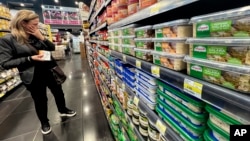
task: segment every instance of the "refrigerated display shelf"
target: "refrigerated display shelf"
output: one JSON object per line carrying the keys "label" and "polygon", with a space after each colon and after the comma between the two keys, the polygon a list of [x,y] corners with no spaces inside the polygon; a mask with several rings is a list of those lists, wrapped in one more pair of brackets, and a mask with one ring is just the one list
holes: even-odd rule
{"label": "refrigerated display shelf", "polygon": [[108,41],[102,41],[94,40],[90,40],[90,42],[95,43],[101,45],[108,46],[108,44],[109,46]]}
{"label": "refrigerated display shelf", "polygon": [[11,31],[6,29],[2,29],[1,31],[0,29],[0,32],[11,32]]}
{"label": "refrigerated display shelf", "polygon": [[109,62],[108,58],[107,58],[100,53],[98,51],[98,56],[100,56],[100,58],[104,60],[104,61],[108,63]]}
{"label": "refrigerated display shelf", "polygon": [[134,14],[115,23],[110,25],[110,27],[111,29],[116,28],[130,24],[134,23],[136,22],[150,17],[161,13],[166,12],[179,7],[192,3],[198,1],[198,0],[163,0],[164,1],[160,1],[155,4],[151,6],[141,10]]}
{"label": "refrigerated display shelf", "polygon": [[[245,94],[215,85],[189,76],[183,73],[178,72],[162,67],[153,64],[136,58],[131,56],[126,55],[115,51],[111,51],[111,55],[122,60],[127,63],[132,65],[150,74],[157,75],[156,77],[167,83],[173,87],[187,94],[192,95],[218,108],[223,112],[227,113],[231,115],[235,118],[239,120],[243,123],[248,124],[250,123],[250,95]],[[196,92],[191,91],[193,86],[200,86],[196,90]],[[184,84],[187,84],[192,87],[188,87],[184,88]],[[158,71],[158,74],[154,73]]]}
{"label": "refrigerated display shelf", "polygon": [[11,19],[4,17],[0,16],[0,19],[4,19],[10,21]]}
{"label": "refrigerated display shelf", "polygon": [[[91,4],[91,5],[88,18],[87,18],[89,22],[91,16],[93,12],[94,7],[96,3],[96,0],[93,0]],[[93,3],[93,4],[92,5],[92,3]]]}
{"label": "refrigerated display shelf", "polygon": [[88,33],[91,34],[92,34],[101,29],[106,27],[107,25],[107,23],[105,22],[93,30]]}
{"label": "refrigerated display shelf", "polygon": [[103,3],[102,4],[98,10],[96,11],[95,15],[92,16],[94,17],[91,17],[90,22],[90,26],[93,22],[93,21],[100,13],[104,8],[105,6],[105,2]]}
{"label": "refrigerated display shelf", "polygon": [[1,98],[5,95],[10,91],[17,87],[18,86],[22,83],[22,81],[18,81],[18,82],[9,88],[8,89],[8,90],[0,93],[0,98]]}

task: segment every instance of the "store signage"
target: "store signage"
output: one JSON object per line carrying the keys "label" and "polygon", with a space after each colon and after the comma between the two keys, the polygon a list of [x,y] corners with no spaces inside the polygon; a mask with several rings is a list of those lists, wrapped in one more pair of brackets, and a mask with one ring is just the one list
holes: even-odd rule
{"label": "store signage", "polygon": [[82,25],[82,23],[80,19],[79,9],[77,8],[65,7],[55,6],[47,5],[43,5],[42,8],[44,23],[47,24],[65,25]]}

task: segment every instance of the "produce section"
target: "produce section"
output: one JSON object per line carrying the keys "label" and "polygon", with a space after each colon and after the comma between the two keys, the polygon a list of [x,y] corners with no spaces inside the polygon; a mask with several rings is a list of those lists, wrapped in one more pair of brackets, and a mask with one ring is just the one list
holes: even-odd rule
{"label": "produce section", "polygon": [[[184,1],[173,0],[169,1],[163,1],[153,2],[149,5],[143,5],[145,1],[139,3],[139,10],[133,14],[117,18],[116,8],[125,4],[115,1],[111,1],[111,5],[106,5],[106,9],[102,6],[98,14],[102,15],[102,11],[107,14],[111,11],[112,23],[108,22],[110,17],[106,17],[107,25],[98,27],[92,30],[90,36],[95,40],[91,40],[90,48],[97,46],[97,56],[110,65],[110,68],[104,72],[111,77],[111,85],[116,85],[112,81],[118,82],[118,91],[117,100],[119,101],[123,111],[127,113],[125,120],[133,124],[138,137],[141,136],[146,140],[156,140],[163,138],[170,140],[229,140],[229,125],[250,124],[250,111],[249,107],[250,99],[248,90],[250,89],[249,76],[249,39],[243,37],[249,37],[246,31],[247,26],[244,18],[248,16],[249,6],[220,12],[192,17],[186,17],[149,25],[144,22],[151,19],[149,18],[166,13],[174,9],[180,10],[182,6],[199,4],[199,1]],[[107,32],[108,36],[105,40],[97,40],[102,35],[98,34],[98,30]],[[156,139],[152,135],[151,129],[156,129]],[[223,123],[221,120],[223,118],[229,119]],[[207,26],[211,31],[204,31]],[[224,25],[228,28],[223,30]],[[97,16],[94,13],[92,18]],[[103,44],[105,48],[103,51]]]}

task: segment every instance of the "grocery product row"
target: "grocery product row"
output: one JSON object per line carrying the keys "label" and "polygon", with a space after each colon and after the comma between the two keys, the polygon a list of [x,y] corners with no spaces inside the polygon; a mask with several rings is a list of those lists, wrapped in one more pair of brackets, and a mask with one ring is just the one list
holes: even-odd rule
{"label": "grocery product row", "polygon": [[6,7],[2,5],[0,5],[0,37],[1,37],[10,32],[9,28],[10,22],[10,17],[11,19],[10,15],[10,11],[9,8]]}

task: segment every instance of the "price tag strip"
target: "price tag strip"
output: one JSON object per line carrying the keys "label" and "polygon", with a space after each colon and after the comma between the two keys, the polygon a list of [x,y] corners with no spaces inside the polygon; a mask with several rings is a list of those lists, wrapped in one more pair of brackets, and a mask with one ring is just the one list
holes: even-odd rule
{"label": "price tag strip", "polygon": [[161,7],[161,5],[159,4],[155,4],[150,10],[150,16],[157,14],[158,14]]}
{"label": "price tag strip", "polygon": [[184,82],[184,91],[200,99],[201,99],[202,93],[203,84],[201,84],[197,82],[187,79],[185,79]]}
{"label": "price tag strip", "polygon": [[123,55],[123,61],[126,62],[126,55]]}
{"label": "price tag strip", "polygon": [[141,61],[140,60],[136,60],[136,67],[140,69],[141,69]]}
{"label": "price tag strip", "polygon": [[167,128],[165,124],[161,123],[163,122],[158,119],[156,123],[156,126],[160,133],[164,135],[166,131]]}
{"label": "price tag strip", "polygon": [[133,102],[137,107],[139,103],[139,99],[136,95],[133,100]]}
{"label": "price tag strip", "polygon": [[151,66],[151,74],[157,77],[160,77],[160,67],[158,66]]}

